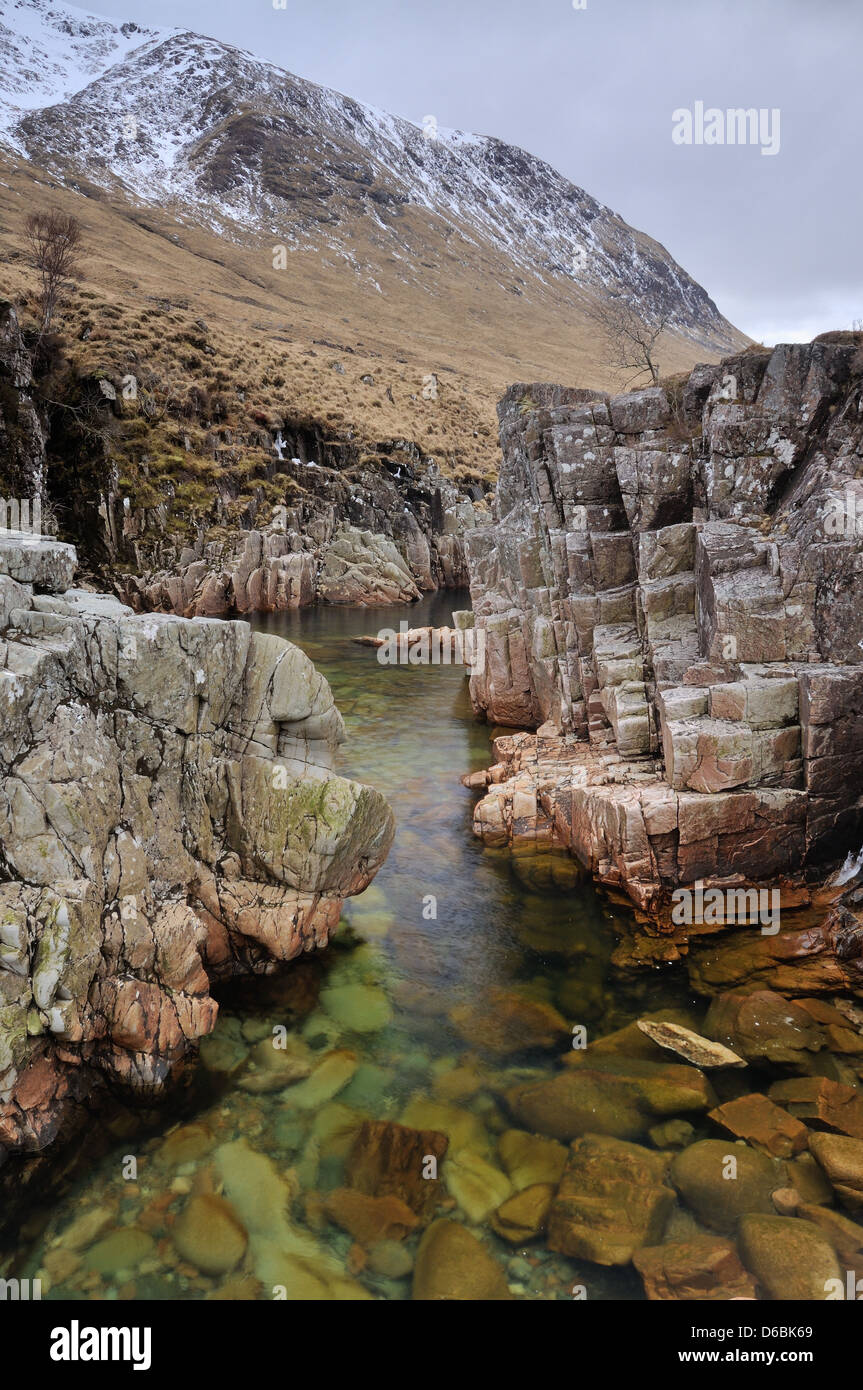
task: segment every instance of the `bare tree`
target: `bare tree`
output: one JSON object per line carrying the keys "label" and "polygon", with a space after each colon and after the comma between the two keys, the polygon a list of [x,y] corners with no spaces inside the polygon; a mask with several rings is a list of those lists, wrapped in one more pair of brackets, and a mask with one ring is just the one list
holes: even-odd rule
{"label": "bare tree", "polygon": [[45,334],[50,326],[52,318],[68,287],[67,282],[78,270],[78,254],[81,244],[81,227],[77,217],[51,210],[33,213],[27,217],[26,234],[34,266],[40,276],[38,302],[41,319],[41,333]]}
{"label": "bare tree", "polygon": [[655,310],[644,305],[635,306],[630,303],[621,289],[611,290],[607,298],[598,301],[587,310],[587,314],[601,332],[607,365],[631,373],[625,384],[632,385],[648,374],[653,384],[657,384],[660,376],[656,355],[656,346],[663,332],[669,327],[672,317],[671,310]]}

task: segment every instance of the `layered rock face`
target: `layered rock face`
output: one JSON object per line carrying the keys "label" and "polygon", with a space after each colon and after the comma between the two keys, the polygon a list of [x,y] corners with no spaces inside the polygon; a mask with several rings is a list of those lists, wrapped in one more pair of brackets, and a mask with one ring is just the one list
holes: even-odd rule
{"label": "layered rock face", "polygon": [[[34,401],[33,365],[13,305],[0,302],[0,500],[31,506],[38,497],[47,517],[55,506],[68,525],[72,511],[90,562],[109,569],[105,582],[134,610],[168,612],[183,616],[220,616],[289,609],[320,602],[375,606],[411,602],[430,590],[468,587],[465,536],[489,514],[480,483],[461,486],[442,474],[436,462],[407,439],[378,441],[376,455],[363,454],[360,440],[332,440],[308,421],[271,432],[263,427],[244,432],[226,428],[208,433],[207,450],[226,473],[202,516],[199,506],[196,538],[187,544],[176,536],[191,534],[190,517],[177,500],[172,480],[163,482],[164,502],[137,508],[123,492],[117,463],[108,449],[83,479],[68,438],[53,440],[46,404]],[[116,400],[121,386],[101,377],[81,385],[89,414],[91,444],[101,430],[107,438],[122,412]],[[251,462],[261,473],[246,508],[233,508],[231,470]],[[52,446],[73,479],[75,507],[67,494],[57,495],[49,458]],[[57,407],[61,423],[82,406]],[[3,508],[0,525],[26,524],[9,520]]]}
{"label": "layered rock face", "polygon": [[398,449],[398,462],[349,471],[297,458],[277,464],[304,496],[294,507],[276,507],[274,520],[262,527],[228,533],[224,539],[205,541],[180,549],[141,529],[138,518],[115,516],[118,547],[132,548],[136,574],[119,582],[121,596],[138,609],[170,611],[186,616],[271,611],[304,606],[318,601],[374,606],[413,601],[429,590],[467,586],[465,538],[477,522],[474,501],[441,475],[436,466],[402,441]]}
{"label": "layered rock face", "polygon": [[82,1108],[101,1079],[148,1093],[161,1087],[216,1019],[210,983],[236,973],[264,972],[328,941],[345,896],[363,891],[385,856],[394,831],[391,812],[380,793],[332,774],[332,758],[344,728],[328,686],[302,652],[279,638],[253,633],[246,623],[135,614],[116,599],[70,588],[77,561],[72,547],[23,534],[0,533],[0,1150],[41,1150]]}
{"label": "layered rock face", "polygon": [[[0,303],[0,457],[3,461],[1,494],[5,491],[4,502],[12,497],[32,499],[44,492],[45,434],[43,423],[32,401],[32,364],[23,342],[16,313],[10,302],[4,301]],[[1,524],[8,525],[5,512]]]}
{"label": "layered rock face", "polygon": [[491,845],[531,840],[568,846],[602,883],[622,887],[639,907],[653,910],[679,885],[716,877],[730,884],[769,878],[837,856],[863,839],[863,820],[856,769],[863,754],[863,530],[855,522],[863,503],[863,372],[860,335],[838,334],[804,345],[749,352],[697,369],[685,381],[612,397],[548,386],[513,386],[499,406],[503,459],[494,523],[468,539],[474,612],[487,640],[487,667],[470,680],[474,705],[489,721],[541,732],[498,739],[488,793],[476,809],[476,830]]}

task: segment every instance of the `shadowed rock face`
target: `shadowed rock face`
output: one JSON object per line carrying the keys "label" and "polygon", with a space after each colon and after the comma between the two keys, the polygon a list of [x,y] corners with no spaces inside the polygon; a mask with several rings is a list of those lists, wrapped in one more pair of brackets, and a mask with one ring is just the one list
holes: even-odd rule
{"label": "shadowed rock face", "polygon": [[279,465],[304,488],[305,499],[265,529],[233,532],[224,540],[182,548],[144,533],[136,535],[136,518],[122,516],[122,544],[134,554],[136,573],[115,580],[122,598],[138,609],[168,611],[188,617],[292,609],[319,601],[371,606],[413,602],[423,591],[467,586],[464,537],[484,513],[429,461],[415,458],[412,462],[366,470],[346,478],[337,468],[291,460]]}
{"label": "shadowed rock face", "polygon": [[344,730],[329,687],[302,652],[279,638],[253,633],[246,623],[136,614],[113,598],[68,588],[77,563],[73,548],[51,541],[0,531],[0,1149],[42,1150],[104,1077],[145,1093],[159,1089],[216,1021],[210,983],[234,974],[262,972],[329,941],[345,897],[363,890],[385,857],[393,834],[392,814],[380,793],[332,774],[332,756]]}
{"label": "shadowed rock face", "polygon": [[656,906],[667,889],[713,875],[734,882],[768,878],[836,857],[863,839],[857,769],[863,752],[863,522],[863,482],[858,481],[863,450],[863,378],[860,335],[829,335],[810,344],[749,352],[694,371],[671,391],[658,387],[613,397],[548,386],[513,386],[499,405],[503,457],[494,524],[467,538],[476,625],[486,630],[487,666],[470,680],[474,705],[489,721],[541,732],[498,740],[488,794],[477,807],[475,829],[490,844],[537,840],[566,844],[605,884],[622,886],[640,907]]}

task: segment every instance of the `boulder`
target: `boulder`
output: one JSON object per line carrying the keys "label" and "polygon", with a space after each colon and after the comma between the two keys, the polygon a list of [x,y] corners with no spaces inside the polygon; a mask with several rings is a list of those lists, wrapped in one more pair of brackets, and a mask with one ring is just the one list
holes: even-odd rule
{"label": "boulder", "polygon": [[412,1296],[415,1301],[507,1301],[512,1299],[502,1268],[475,1235],[455,1221],[437,1220],[427,1229],[420,1243],[415,1263]]}
{"label": "boulder", "polygon": [[547,1244],[549,1248],[577,1259],[586,1259],[602,1265],[623,1265],[629,1263],[637,1249],[660,1242],[674,1202],[674,1190],[667,1184],[668,1156],[615,1138],[592,1134],[574,1141],[566,1169],[549,1211]]}
{"label": "boulder", "polygon": [[740,1217],[746,1214],[773,1214],[772,1194],[774,1189],[783,1186],[782,1170],[778,1162],[742,1144],[715,1140],[700,1140],[676,1155],[671,1163],[670,1178],[685,1203],[708,1229],[724,1233],[733,1232]]}
{"label": "boulder", "polygon": [[741,1218],[738,1237],[741,1259],[769,1299],[779,1301],[795,1301],[824,1300],[830,1290],[829,1280],[842,1280],[842,1271],[831,1243],[819,1229],[809,1221],[778,1216],[748,1214]]}

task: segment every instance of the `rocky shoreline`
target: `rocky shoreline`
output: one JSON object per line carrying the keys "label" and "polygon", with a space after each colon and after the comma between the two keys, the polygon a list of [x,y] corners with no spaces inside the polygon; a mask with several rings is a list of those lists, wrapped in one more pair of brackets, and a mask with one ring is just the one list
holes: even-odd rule
{"label": "rocky shoreline", "polygon": [[48,539],[0,533],[0,702],[3,708],[0,795],[0,944],[0,1152],[38,1153],[86,1112],[92,1092],[113,1083],[144,1096],[158,1094],[216,1020],[211,983],[242,973],[261,974],[326,942],[338,923],[342,900],[365,889],[385,856],[393,833],[392,815],[381,794],[332,773],[332,758],[344,728],[328,686],[297,647],[237,623],[136,614],[113,598],[70,588],[76,565],[74,549]]}
{"label": "rocky shoreline", "polygon": [[493,526],[474,531],[468,543],[475,622],[486,633],[488,661],[470,680],[474,708],[491,722],[538,732],[498,741],[496,763],[476,815],[476,832],[489,844],[517,843],[537,834],[571,850],[602,885],[622,890],[641,911],[658,913],[678,886],[714,879],[725,886],[762,881],[836,862],[863,842],[863,808],[850,769],[863,756],[863,622],[859,601],[862,536],[855,525],[863,435],[863,370],[856,336],[838,334],[804,345],[745,352],[673,384],[613,397],[549,386],[512,387],[500,406],[503,459]]}

